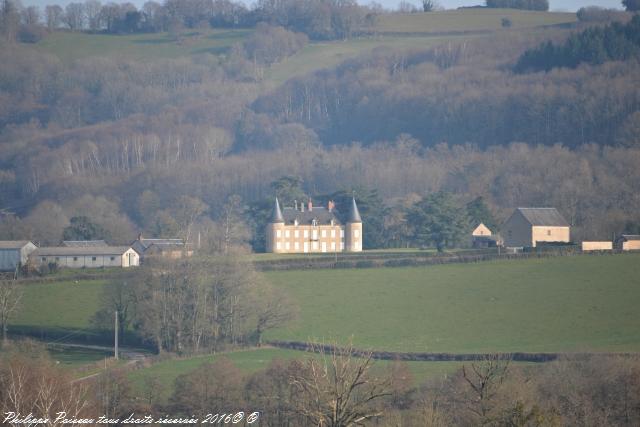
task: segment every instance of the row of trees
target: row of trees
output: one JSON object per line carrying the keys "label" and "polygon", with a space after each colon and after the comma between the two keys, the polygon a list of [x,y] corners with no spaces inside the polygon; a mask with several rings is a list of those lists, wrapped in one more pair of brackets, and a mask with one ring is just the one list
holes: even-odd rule
{"label": "row of trees", "polygon": [[250,9],[244,3],[227,0],[167,0],[161,3],[152,0],[147,2],[139,9],[130,2],[102,4],[99,0],[86,0],[82,2],[72,2],[63,7],[57,4],[49,5],[42,11],[34,5],[23,9],[16,0],[3,0],[5,12],[2,16],[9,16],[9,12],[15,13],[18,24],[21,16],[24,25],[37,26],[44,23],[49,30],[65,28],[75,31],[87,30],[118,34],[126,33],[176,31],[185,28],[189,29],[202,28],[250,28],[262,23],[284,27],[293,31],[307,34],[311,39],[333,39],[348,38],[361,29],[366,22],[367,15],[374,15],[383,11],[381,7],[361,6],[351,0],[337,1],[313,0],[276,2],[265,0],[258,2]]}
{"label": "row of trees", "polygon": [[93,321],[97,328],[107,330],[113,327],[113,314],[117,309],[122,337],[129,328],[138,336],[155,347],[160,353],[169,352],[182,354],[215,352],[229,345],[250,344],[260,346],[263,334],[270,329],[283,326],[295,318],[296,308],[285,295],[273,288],[256,273],[249,262],[245,262],[234,256],[229,257],[205,258],[195,257],[169,265],[164,261],[159,265],[155,265],[150,261],[131,276],[113,281],[106,286],[102,299],[102,308],[95,314]]}

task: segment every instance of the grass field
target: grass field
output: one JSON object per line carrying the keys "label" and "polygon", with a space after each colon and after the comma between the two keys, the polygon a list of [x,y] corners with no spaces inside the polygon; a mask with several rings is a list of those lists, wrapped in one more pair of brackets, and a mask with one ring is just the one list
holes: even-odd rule
{"label": "grass field", "polygon": [[[388,47],[407,49],[424,48],[448,41],[479,36],[478,32],[501,30],[501,18],[509,18],[512,22],[512,28],[518,29],[574,22],[576,18],[575,14],[493,9],[469,9],[426,13],[381,15],[375,25],[366,29],[371,35],[351,39],[326,42],[312,42],[301,51],[266,70],[265,77],[268,83],[280,84],[289,79],[321,69],[332,67],[349,58],[368,53],[377,48]],[[145,60],[186,56],[204,53],[219,54],[224,53],[234,44],[240,42],[253,32],[248,29],[224,30],[207,29],[183,33],[177,40],[166,33],[123,35],[90,34],[61,31],[52,33],[35,46],[39,51],[53,54],[66,61],[96,56],[117,56]],[[438,36],[438,33],[455,33],[468,32],[465,36],[452,34]]]}
{"label": "grass field", "polygon": [[295,325],[266,334],[266,339],[328,341],[335,340],[344,341],[353,336],[354,344],[359,347],[403,351],[449,352],[542,351],[640,351],[640,317],[636,314],[640,302],[640,278],[637,267],[640,255],[625,254],[613,256],[582,256],[460,264],[412,268],[267,272],[269,280],[292,296],[300,306],[301,317]]}
{"label": "grass field", "polygon": [[253,30],[204,30],[197,32],[186,33],[177,41],[166,33],[157,33],[126,35],[114,35],[65,32],[54,32],[36,45],[41,52],[51,53],[66,61],[95,56],[119,56],[143,59],[172,58],[203,53],[221,54],[227,51],[229,47],[247,37]]}
{"label": "grass field", "polygon": [[90,319],[99,308],[99,303],[106,280],[80,280],[76,283],[73,279],[58,282],[30,284],[25,286],[20,309],[11,323],[15,326],[25,326],[37,328],[56,329],[84,329],[90,327]]}
{"label": "grass field", "polygon": [[[534,351],[640,351],[640,317],[636,315],[640,300],[640,277],[637,273],[640,254],[600,255],[593,255],[429,266],[425,267],[271,272],[265,275],[274,285],[286,291],[300,306],[300,318],[288,327],[267,333],[266,339],[330,341],[334,339],[345,340],[352,336],[356,346],[381,350],[453,352]],[[90,328],[89,320],[97,309],[104,280],[72,281],[27,285],[22,303],[23,307],[11,326],[70,330]]]}
{"label": "grass field", "polygon": [[450,10],[427,13],[397,14],[381,15],[372,31],[382,33],[435,33],[489,31],[502,29],[502,18],[508,18],[512,24],[510,28],[517,29],[538,27],[576,22],[577,18],[575,13],[544,12],[509,9],[478,9]]}
{"label": "grass field", "polygon": [[[161,385],[161,395],[164,400],[170,395],[175,380],[178,376],[189,372],[201,365],[213,361],[222,354],[179,359],[173,359],[156,363],[149,367],[133,371],[128,375],[135,389],[140,395],[143,391],[146,379],[155,378]],[[272,360],[277,358],[284,360],[317,357],[312,354],[298,351],[268,348],[231,352],[223,355],[233,361],[236,366],[247,374],[266,368]],[[429,379],[438,378],[453,373],[462,366],[462,362],[409,362],[408,366],[417,384]],[[379,361],[374,365],[378,368],[385,368],[389,362]]]}

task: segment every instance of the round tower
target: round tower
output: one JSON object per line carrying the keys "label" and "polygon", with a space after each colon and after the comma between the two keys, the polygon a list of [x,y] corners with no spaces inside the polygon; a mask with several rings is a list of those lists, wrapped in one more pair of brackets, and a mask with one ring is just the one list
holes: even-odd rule
{"label": "round tower", "polygon": [[270,220],[266,228],[266,252],[277,253],[284,252],[284,246],[282,243],[278,244],[278,241],[283,239],[284,234],[285,222],[277,197],[276,197],[274,206]]}
{"label": "round tower", "polygon": [[363,231],[363,226],[360,214],[354,197],[352,198],[352,202],[347,222],[345,226],[345,251],[350,252],[358,252],[362,251]]}

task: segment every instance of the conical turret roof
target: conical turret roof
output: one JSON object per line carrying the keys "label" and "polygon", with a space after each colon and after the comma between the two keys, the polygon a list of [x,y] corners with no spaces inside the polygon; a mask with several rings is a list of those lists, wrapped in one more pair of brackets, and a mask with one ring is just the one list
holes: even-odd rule
{"label": "conical turret roof", "polygon": [[275,201],[275,202],[270,221],[270,223],[284,223],[284,218],[277,198],[276,196]]}
{"label": "conical turret roof", "polygon": [[348,221],[348,222],[353,223],[362,223],[361,217],[356,203],[355,198],[352,198],[352,202],[349,214]]}

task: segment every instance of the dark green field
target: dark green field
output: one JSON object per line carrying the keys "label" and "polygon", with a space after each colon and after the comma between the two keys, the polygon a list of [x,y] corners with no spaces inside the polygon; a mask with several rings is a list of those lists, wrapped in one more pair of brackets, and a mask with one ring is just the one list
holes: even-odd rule
{"label": "dark green field", "polygon": [[301,317],[297,324],[268,334],[267,339],[309,341],[344,341],[353,336],[355,345],[366,348],[420,352],[503,352],[525,351],[532,352],[587,351],[636,351],[640,349],[640,317],[636,314],[640,302],[640,277],[638,273],[639,254],[617,255],[560,257],[556,258],[502,261],[409,268],[273,272],[267,274],[269,280],[295,298],[301,309]]}
{"label": "dark green field", "polygon": [[[269,280],[292,296],[300,307],[300,319],[289,327],[267,333],[267,339],[329,341],[336,339],[343,341],[352,336],[357,346],[376,349],[437,352],[552,351],[636,351],[640,349],[640,319],[637,315],[640,298],[639,254],[595,255],[443,265],[409,268],[352,269],[275,272],[266,273]],[[104,280],[72,281],[28,285],[22,303],[22,309],[11,324],[22,327],[74,330],[90,329],[90,319],[97,309]]]}
{"label": "dark green field", "polygon": [[234,43],[241,41],[250,34],[253,30],[203,30],[203,31],[184,33],[179,38],[173,37],[165,33],[158,33],[123,35],[92,34],[61,31],[53,33],[40,42],[36,46],[39,51],[55,55],[66,61],[92,57],[119,56],[137,59],[149,59],[170,58],[205,53],[218,54],[226,52]]}

